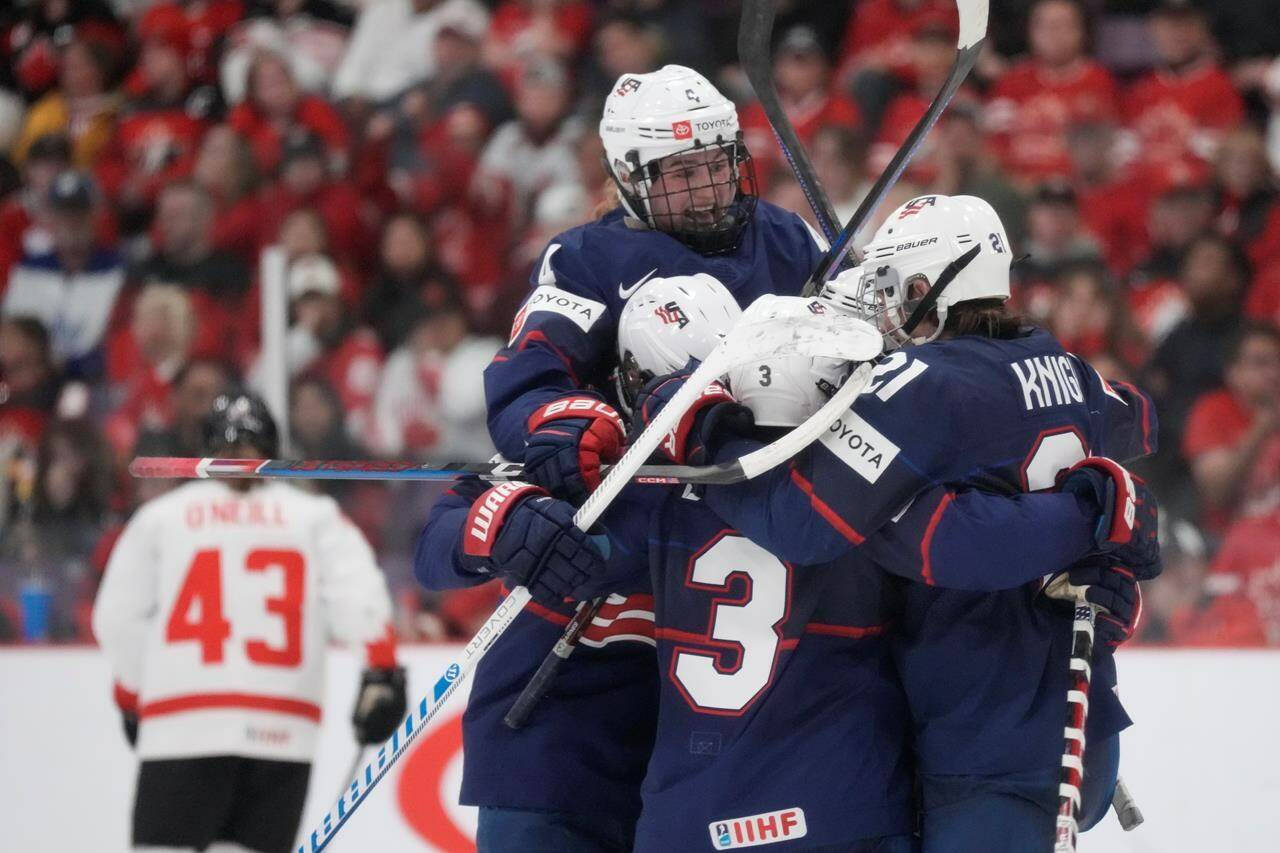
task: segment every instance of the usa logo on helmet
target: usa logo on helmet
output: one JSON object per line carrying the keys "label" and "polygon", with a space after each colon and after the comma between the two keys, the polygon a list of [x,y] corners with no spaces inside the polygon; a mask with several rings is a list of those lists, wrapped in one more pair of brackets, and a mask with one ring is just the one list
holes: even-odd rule
{"label": "usa logo on helmet", "polygon": [[679,304],[674,301],[672,301],[654,310],[655,314],[660,318],[665,325],[677,324],[681,330],[690,322],[686,314]]}
{"label": "usa logo on helmet", "polygon": [[924,208],[936,205],[937,196],[927,196],[914,199],[906,203],[899,214],[898,219],[903,219],[922,212]]}

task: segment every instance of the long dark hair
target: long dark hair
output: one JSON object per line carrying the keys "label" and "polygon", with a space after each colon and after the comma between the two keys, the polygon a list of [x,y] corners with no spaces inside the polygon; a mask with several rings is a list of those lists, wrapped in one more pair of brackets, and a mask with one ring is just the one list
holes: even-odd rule
{"label": "long dark hair", "polygon": [[1027,328],[1033,325],[1027,318],[1009,309],[1006,302],[998,298],[966,301],[952,306],[948,310],[943,332],[952,336],[969,335],[999,340],[1006,340],[1020,337]]}

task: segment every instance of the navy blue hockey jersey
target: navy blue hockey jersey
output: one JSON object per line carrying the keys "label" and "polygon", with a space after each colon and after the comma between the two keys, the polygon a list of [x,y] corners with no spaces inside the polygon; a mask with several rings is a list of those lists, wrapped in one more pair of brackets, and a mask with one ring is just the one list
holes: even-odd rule
{"label": "navy blue hockey jersey", "polygon": [[760,201],[738,248],[732,253],[710,257],[700,255],[665,233],[631,226],[619,208],[600,219],[565,232],[550,242],[532,276],[533,289],[515,317],[509,344],[497,354],[484,374],[490,433],[499,452],[511,460],[522,461],[529,415],[548,401],[590,387],[607,393],[609,376],[616,364],[616,323],[626,300],[648,279],[706,273],[720,281],[744,308],[766,293],[797,294],[823,253],[815,233],[797,215]]}
{"label": "navy blue hockey jersey", "polygon": [[[1130,386],[1106,384],[1085,362],[1067,353],[1044,331],[1030,331],[1017,339],[1000,341],[967,336],[900,350],[882,360],[867,391],[821,440],[785,468],[739,485],[706,489],[707,503],[727,521],[781,557],[798,561],[830,559],[878,530],[893,531],[893,519],[923,491],[942,482],[1007,492],[1048,489],[1059,471],[1090,454],[1126,460],[1153,452],[1156,424],[1149,400]],[[999,590],[1053,566],[1036,566],[1030,552],[1037,544],[1012,535],[988,536],[989,563],[944,564],[938,543],[974,520],[954,511],[956,500],[933,499],[930,518],[917,558],[880,565],[911,578],[895,652],[916,726],[916,747],[922,771],[985,775],[1054,765],[1060,755],[1071,616],[1037,599],[1035,586],[990,593],[944,589]],[[1114,661],[1102,657],[1095,668],[1089,724],[1092,738],[1116,732],[1129,722],[1114,693]],[[717,461],[742,455],[756,445],[742,439],[721,449]],[[1063,530],[1046,527],[1040,536],[1053,539]]]}

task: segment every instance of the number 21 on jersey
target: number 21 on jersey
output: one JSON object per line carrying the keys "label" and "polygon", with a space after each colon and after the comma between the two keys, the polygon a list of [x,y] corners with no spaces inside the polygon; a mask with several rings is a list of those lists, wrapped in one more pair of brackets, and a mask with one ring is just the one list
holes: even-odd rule
{"label": "number 21 on jersey", "polygon": [[[223,596],[223,559],[219,549],[206,549],[197,552],[190,564],[166,625],[165,640],[169,643],[192,641],[199,644],[202,664],[218,664],[223,662],[225,645],[232,632],[231,624],[224,615]],[[303,554],[291,549],[255,549],[247,554],[242,571],[261,573],[277,570],[283,575],[282,595],[265,598],[265,612],[281,619],[285,641],[282,646],[274,646],[261,639],[248,639],[245,643],[245,655],[250,662],[268,666],[297,667],[301,661],[302,645],[302,612],[305,574]]]}

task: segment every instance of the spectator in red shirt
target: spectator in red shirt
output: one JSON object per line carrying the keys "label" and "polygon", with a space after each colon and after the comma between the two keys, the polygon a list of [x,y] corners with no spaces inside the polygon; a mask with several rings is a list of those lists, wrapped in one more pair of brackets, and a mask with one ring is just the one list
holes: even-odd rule
{"label": "spectator in red shirt", "polygon": [[899,86],[916,84],[912,58],[911,41],[919,30],[925,27],[942,25],[954,31],[958,24],[956,6],[949,0],[864,0],[855,5],[843,37],[837,75],[841,87],[853,91],[869,133],[874,133],[893,94]]}
{"label": "spectator in red shirt", "polygon": [[256,263],[261,234],[260,203],[256,193],[258,177],[252,153],[245,141],[226,124],[211,128],[204,136],[193,166],[192,180],[207,192],[214,204],[213,244],[219,249],[232,253],[244,264]]}
{"label": "spectator in red shirt", "polygon": [[1233,518],[1264,515],[1280,511],[1280,332],[1273,325],[1245,325],[1227,352],[1223,388],[1200,396],[1190,411],[1182,450],[1190,465],[1204,517],[1210,528],[1221,534]]}
{"label": "spectator in red shirt", "polygon": [[191,44],[191,51],[187,58],[188,69],[193,79],[203,84],[217,84],[218,58],[228,31],[243,17],[244,11],[240,0],[184,0],[174,1],[155,3],[141,15],[136,28],[140,40],[145,41],[156,31],[178,29],[185,30],[187,43]]}
{"label": "spectator in red shirt", "polygon": [[1219,209],[1217,224],[1220,232],[1242,244],[1256,268],[1263,268],[1280,259],[1280,206],[1276,205],[1277,193],[1263,137],[1254,127],[1246,125],[1231,130],[1223,136],[1215,157],[1215,172]]}
{"label": "spectator in red shirt", "polygon": [[571,62],[584,52],[591,37],[592,12],[590,4],[581,0],[503,0],[495,10],[484,49],[486,64],[500,73],[509,86],[513,86],[528,65],[551,60],[561,63]]}
{"label": "spectator in red shirt", "polygon": [[[188,71],[188,59],[192,49],[190,34],[181,20],[145,30],[137,68],[134,95],[124,105],[111,141],[104,152],[97,173],[106,194],[127,211],[149,213],[159,189],[169,183],[188,176],[217,98],[216,90],[207,87],[193,92]],[[145,214],[135,218],[145,223]]]}
{"label": "spectator in red shirt", "polygon": [[[797,25],[788,30],[781,39],[774,53],[773,76],[781,103],[803,145],[811,147],[815,133],[821,128],[831,126],[858,128],[860,118],[854,102],[831,89],[831,64],[817,33],[809,25]],[[783,164],[782,156],[763,108],[757,100],[742,111],[740,121],[747,147],[757,160],[758,175],[765,181],[774,167]]]}
{"label": "spectator in red shirt", "polygon": [[1039,0],[1031,9],[1028,32],[1031,56],[1014,65],[998,80],[992,90],[987,110],[988,124],[1001,157],[1014,178],[1027,182],[1037,182],[1052,177],[1064,177],[1070,172],[1070,159],[1066,143],[1066,130],[1073,122],[1111,120],[1117,118],[1117,89],[1109,72],[1088,57],[1085,9],[1078,0]]}
{"label": "spectator in red shirt", "polygon": [[54,411],[62,386],[62,380],[54,362],[48,331],[39,320],[29,317],[11,317],[0,321],[0,445],[14,438],[34,449]]}
{"label": "spectator in red shirt", "polygon": [[285,58],[269,52],[260,52],[251,63],[248,71],[246,99],[231,111],[228,120],[232,128],[250,142],[259,170],[266,174],[274,173],[279,165],[285,140],[295,131],[308,131],[323,140],[330,169],[336,174],[344,173],[348,164],[349,139],[346,127],[338,113],[321,98],[304,94],[295,81]]}
{"label": "spectator in red shirt", "polygon": [[332,253],[339,264],[357,264],[365,262],[371,255],[372,230],[367,223],[375,219],[376,211],[364,209],[366,202],[353,184],[348,181],[334,178],[328,168],[324,141],[319,137],[301,128],[291,132],[283,141],[279,170],[279,180],[264,191],[259,201],[258,212],[263,243],[267,242],[291,212],[304,208],[315,210],[324,221]]}
{"label": "spectator in red shirt", "polygon": [[1143,161],[1159,164],[1189,157],[1211,160],[1222,132],[1239,124],[1243,117],[1243,103],[1230,77],[1218,64],[1206,12],[1193,3],[1166,0],[1150,17],[1151,32],[1159,59],[1159,66],[1130,89],[1123,102],[1123,113],[1131,129],[1136,133],[1139,155]]}
{"label": "spectator in red shirt", "polygon": [[1148,251],[1147,212],[1150,201],[1150,188],[1131,171],[1120,168],[1116,150],[1116,127],[1112,122],[1075,123],[1066,132],[1066,148],[1071,164],[1069,179],[1078,196],[1086,227],[1102,244],[1108,267],[1117,275],[1127,275]]}
{"label": "spectator in red shirt", "polygon": [[[894,97],[887,108],[870,151],[868,175],[879,176],[926,111],[947,77],[954,62],[956,37],[954,24],[938,22],[925,25],[916,30],[910,43],[913,80],[911,87]],[[915,181],[928,184],[936,178],[938,165],[933,156],[938,142],[938,131],[936,127],[926,136],[906,172]],[[955,103],[962,104],[975,98],[969,91],[963,89],[957,93]]]}
{"label": "spectator in red shirt", "polygon": [[163,425],[143,428],[133,449],[133,456],[146,455],[197,457],[203,455],[206,443],[203,433],[203,424],[217,397],[228,389],[237,379],[227,363],[220,360],[201,357],[188,359],[171,379],[169,398],[169,417]]}

